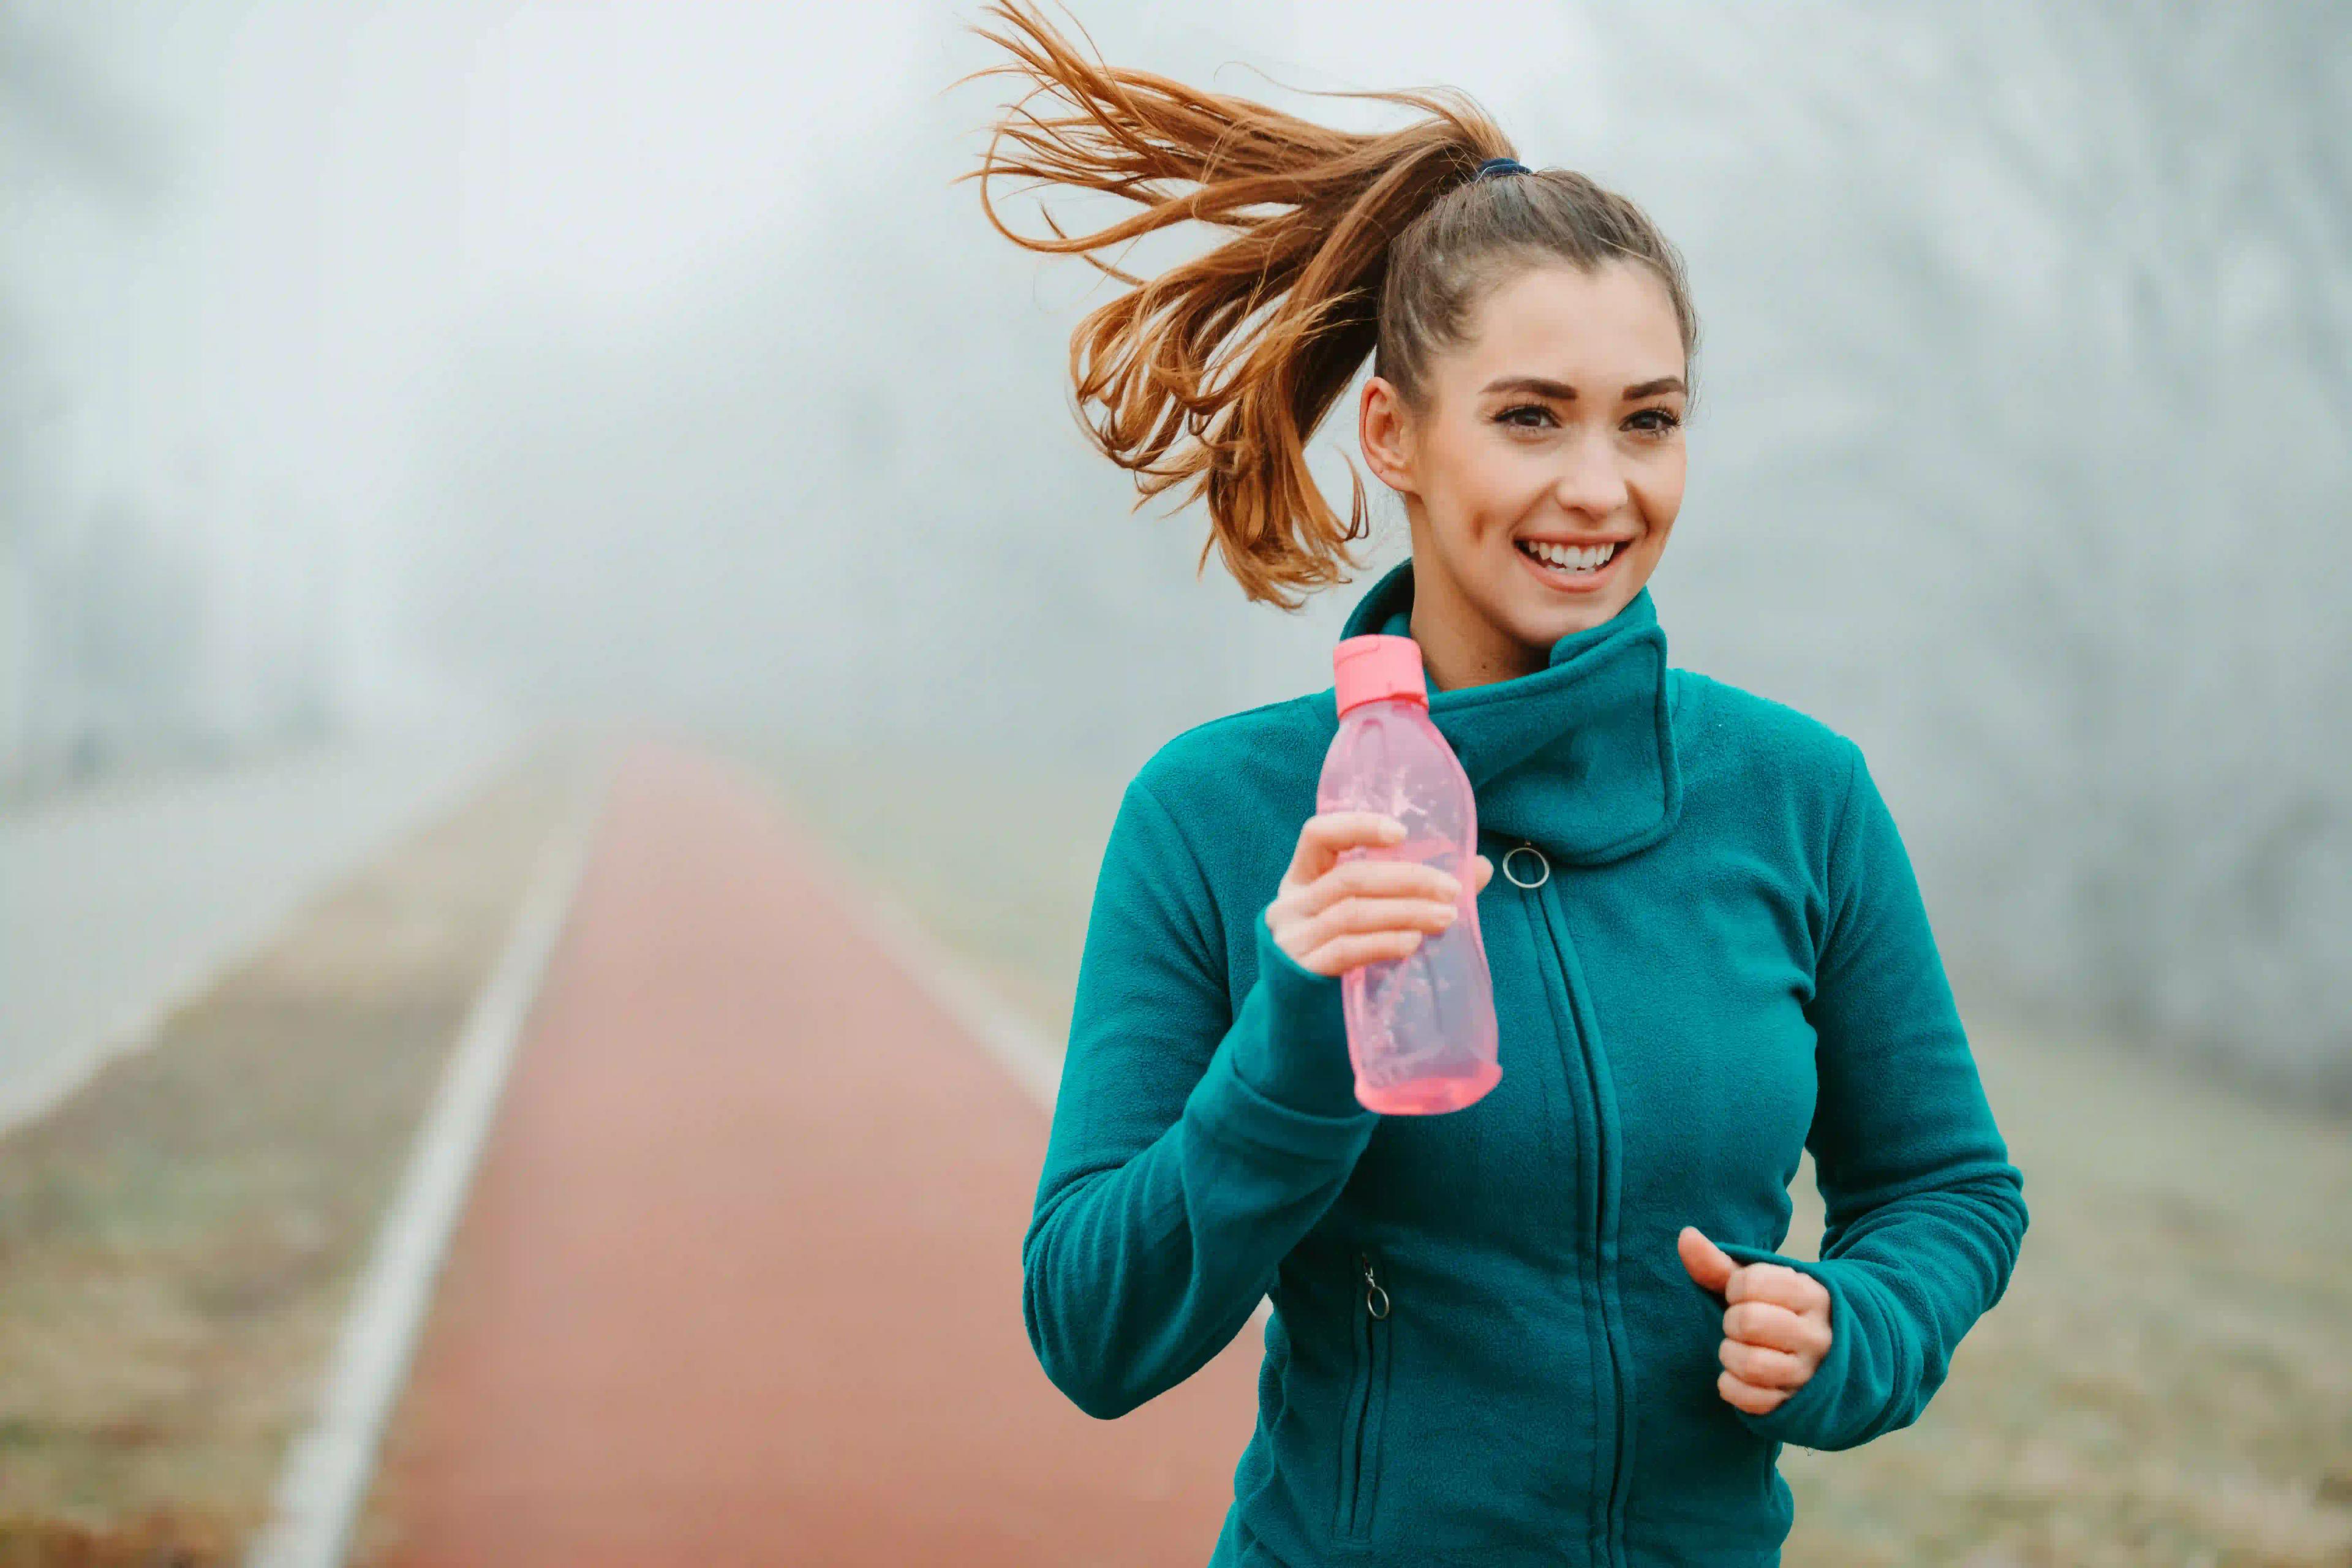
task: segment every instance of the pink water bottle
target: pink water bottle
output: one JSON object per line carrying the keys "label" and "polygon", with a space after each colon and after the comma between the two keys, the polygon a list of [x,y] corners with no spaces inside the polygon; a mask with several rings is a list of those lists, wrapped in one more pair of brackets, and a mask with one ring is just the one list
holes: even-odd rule
{"label": "pink water bottle", "polygon": [[1358,1099],[1367,1108],[1388,1114],[1454,1111],[1478,1100],[1498,1082],[1497,1028],[1490,977],[1477,920],[1475,868],[1476,821],[1473,788],[1448,743],[1431,720],[1420,646],[1407,636],[1365,635],[1341,640],[1333,652],[1339,726],[1319,776],[1318,811],[1370,810],[1399,818],[1407,832],[1395,846],[1348,849],[1342,860],[1370,856],[1436,865],[1461,883],[1456,921],[1442,931],[1429,932],[1406,957],[1361,964],[1342,975],[1342,1003]]}

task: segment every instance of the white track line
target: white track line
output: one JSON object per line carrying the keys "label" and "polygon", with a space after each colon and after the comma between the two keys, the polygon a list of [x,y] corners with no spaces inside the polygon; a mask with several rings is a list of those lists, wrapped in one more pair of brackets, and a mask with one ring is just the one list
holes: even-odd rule
{"label": "white track line", "polygon": [[505,947],[471,1007],[347,1313],[312,1426],[289,1447],[275,1499],[272,1519],[247,1553],[247,1568],[340,1568],[373,1475],[380,1439],[400,1394],[450,1236],[460,1214],[514,1054],[572,906],[590,849],[612,766],[601,750],[583,771],[565,818],[542,848]]}
{"label": "white track line", "polygon": [[866,931],[902,971],[921,984],[961,1026],[974,1037],[1050,1117],[1056,1102],[1062,1058],[1028,1018],[999,995],[992,986],[933,938],[898,900],[871,883],[844,895],[854,910],[862,904]]}
{"label": "white track line", "polygon": [[[856,875],[827,847],[817,843],[814,829],[803,828],[798,837],[838,901],[866,935],[883,950],[902,973],[924,988],[963,1030],[977,1039],[1051,1119],[1056,1102],[1063,1057],[1024,1013],[1007,1002],[978,973],[933,937],[898,899],[870,879]],[[1271,1302],[1262,1298],[1251,1321],[1262,1330],[1271,1316]]]}

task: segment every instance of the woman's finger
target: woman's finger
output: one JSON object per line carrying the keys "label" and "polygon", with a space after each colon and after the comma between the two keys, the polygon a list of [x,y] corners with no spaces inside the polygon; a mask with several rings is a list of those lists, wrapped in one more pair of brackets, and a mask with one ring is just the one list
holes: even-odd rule
{"label": "woman's finger", "polygon": [[1719,1373],[1718,1389],[1723,1398],[1738,1408],[1754,1415],[1765,1415],[1776,1408],[1790,1395],[1784,1390],[1760,1388],[1747,1383],[1727,1369]]}
{"label": "woman's finger", "polygon": [[1746,1299],[1727,1308],[1723,1320],[1725,1336],[1732,1340],[1791,1352],[1802,1353],[1823,1349],[1819,1325],[1790,1309],[1774,1302]]}
{"label": "woman's finger", "polygon": [[1805,1361],[1786,1352],[1726,1339],[1719,1344],[1719,1359],[1726,1370],[1751,1386],[1769,1389],[1793,1390],[1807,1381],[1812,1369]]}
{"label": "woman's finger", "polygon": [[1286,879],[1301,886],[1314,881],[1337,863],[1339,856],[1350,847],[1395,844],[1404,837],[1404,826],[1393,816],[1369,811],[1342,811],[1319,814],[1308,819],[1302,826]]}
{"label": "woman's finger", "polygon": [[1297,943],[1309,951],[1333,937],[1405,930],[1430,931],[1445,930],[1456,918],[1456,907],[1449,901],[1395,898],[1345,898],[1299,922]]}
{"label": "woman's finger", "polygon": [[1831,1300],[1826,1287],[1814,1276],[1784,1265],[1760,1262],[1745,1265],[1732,1276],[1726,1291],[1727,1301],[1760,1300],[1778,1304],[1799,1313],[1826,1314]]}
{"label": "woman's finger", "polygon": [[1452,903],[1460,892],[1460,881],[1436,867],[1419,862],[1368,858],[1339,863],[1298,892],[1293,907],[1304,915],[1312,915],[1347,897],[1414,898]]}
{"label": "woman's finger", "polygon": [[1366,963],[1402,958],[1410,954],[1420,943],[1423,934],[1416,931],[1388,931],[1337,937],[1311,950],[1300,962],[1303,967],[1328,976],[1337,976]]}

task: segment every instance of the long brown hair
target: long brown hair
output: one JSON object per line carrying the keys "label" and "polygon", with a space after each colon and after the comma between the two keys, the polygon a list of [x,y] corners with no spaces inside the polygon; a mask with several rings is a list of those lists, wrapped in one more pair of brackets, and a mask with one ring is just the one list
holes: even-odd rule
{"label": "long brown hair", "polygon": [[[1395,384],[1409,410],[1425,411],[1432,357],[1461,342],[1486,292],[1527,265],[1565,262],[1590,271],[1614,258],[1649,265],[1667,286],[1689,361],[1698,346],[1681,256],[1634,204],[1568,169],[1476,181],[1480,163],[1513,153],[1501,130],[1468,96],[1452,89],[1333,94],[1410,105],[1423,116],[1398,130],[1361,134],[1329,129],[1245,99],[1198,90],[1160,75],[1090,62],[1017,0],[985,6],[1020,30],[1017,37],[972,27],[1016,58],[962,78],[1013,72],[1037,83],[997,121],[976,178],[989,222],[1013,242],[1038,252],[1079,255],[1130,290],[1087,313],[1071,336],[1071,368],[1079,416],[1097,447],[1138,477],[1138,503],[1189,479],[1189,500],[1206,494],[1213,547],[1250,599],[1292,608],[1357,564],[1347,546],[1370,535],[1364,485],[1349,464],[1353,498],[1344,526],[1318,492],[1303,446],[1370,352],[1375,374]],[[1116,194],[1145,209],[1090,234],[1026,237],[1006,226],[989,197],[989,177],[1010,174]],[[1145,280],[1092,253],[1182,221],[1207,222],[1234,235],[1203,256]],[[1076,108],[1043,119],[1025,107],[1038,91],[1059,92]]]}

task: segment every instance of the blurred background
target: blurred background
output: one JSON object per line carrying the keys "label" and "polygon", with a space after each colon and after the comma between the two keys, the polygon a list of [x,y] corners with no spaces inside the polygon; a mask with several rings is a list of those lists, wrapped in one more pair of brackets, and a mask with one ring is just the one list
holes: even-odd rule
{"label": "blurred background", "polygon": [[[1328,684],[1328,647],[1355,596],[1406,544],[1391,496],[1356,584],[1285,615],[1198,566],[1204,516],[1151,502],[1087,445],[1070,407],[1068,332],[1115,285],[1081,262],[1027,255],[987,226],[969,170],[1013,89],[973,4],[0,3],[0,1561],[228,1560],[257,1525],[457,1030],[583,777],[618,737],[718,758],[1058,1050],[1095,870],[1120,786],[1162,741],[1201,720]],[[1687,502],[1653,589],[1675,661],[1809,711],[1861,742],[1905,832],[2034,1218],[2018,1277],[1918,1426],[1849,1454],[1784,1456],[1799,1505],[1790,1563],[2352,1563],[2352,11],[2337,4],[1643,5],[1072,0],[1104,58],[1358,129],[1392,122],[1390,107],[1310,94],[1447,83],[1475,95],[1533,164],[1574,166],[1641,202],[1686,255],[1702,325]],[[1345,507],[1353,418],[1311,443],[1327,497]],[[1064,227],[1097,227],[1119,204],[1051,194]],[[1128,252],[1146,270],[1208,243],[1177,233]],[[1009,182],[994,193],[1015,227],[1047,232]],[[1247,1405],[1212,1457],[1228,1485]]]}

